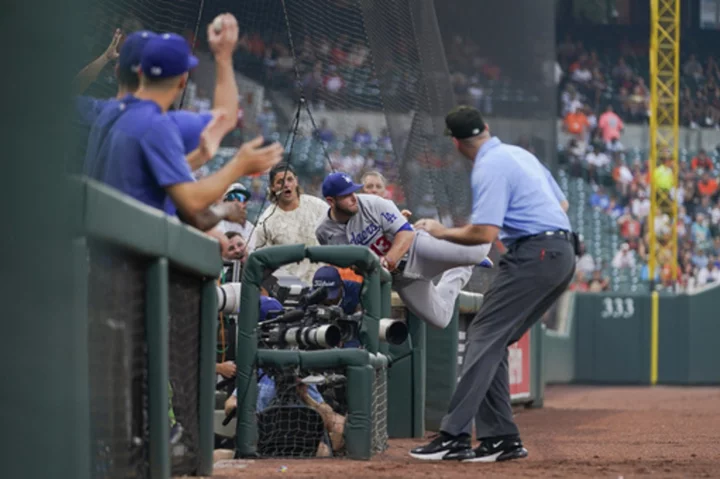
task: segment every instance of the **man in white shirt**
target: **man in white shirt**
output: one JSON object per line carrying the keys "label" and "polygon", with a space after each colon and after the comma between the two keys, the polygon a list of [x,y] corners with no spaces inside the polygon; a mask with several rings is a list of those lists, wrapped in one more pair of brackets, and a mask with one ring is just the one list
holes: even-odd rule
{"label": "man in white shirt", "polygon": [[[269,174],[269,185],[268,193],[272,204],[261,214],[254,232],[250,241],[250,251],[259,250],[265,247],[281,245],[302,244],[309,246],[319,246],[315,233],[316,227],[326,217],[329,206],[322,200],[310,195],[302,194],[295,171],[288,163],[282,163],[273,168]],[[322,264],[310,262],[306,259],[300,262],[284,266],[281,270],[286,273],[293,276],[310,286],[315,272]]]}

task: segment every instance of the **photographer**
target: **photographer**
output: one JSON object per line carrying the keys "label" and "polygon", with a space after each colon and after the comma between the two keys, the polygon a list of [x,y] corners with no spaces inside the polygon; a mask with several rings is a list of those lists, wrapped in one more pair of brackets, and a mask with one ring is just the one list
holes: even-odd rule
{"label": "photographer", "polygon": [[[314,289],[324,287],[328,290],[327,298],[320,304],[328,306],[341,306],[345,314],[350,315],[361,309],[360,300],[360,296],[362,288],[362,284],[356,281],[347,280],[343,280],[338,269],[332,266],[323,266],[317,270],[313,278],[312,284]],[[343,344],[344,348],[359,347],[360,345],[359,340],[354,339]]]}
{"label": "photographer", "polygon": [[[327,446],[331,446],[333,451],[337,451],[344,446],[343,434],[345,421],[345,417],[334,412],[330,406],[326,404],[316,385],[306,385],[299,382],[296,387],[297,395],[305,405],[315,410],[322,418],[326,429],[330,438],[331,444],[319,443],[316,455],[322,457],[331,455]],[[277,396],[276,383],[274,378],[258,367],[258,390],[256,406],[256,412],[259,413],[272,405],[273,401]],[[261,295],[260,302],[260,312],[259,323],[272,318],[284,311],[281,303],[276,299]],[[225,402],[225,414],[230,415],[237,406],[237,390],[235,389]]]}

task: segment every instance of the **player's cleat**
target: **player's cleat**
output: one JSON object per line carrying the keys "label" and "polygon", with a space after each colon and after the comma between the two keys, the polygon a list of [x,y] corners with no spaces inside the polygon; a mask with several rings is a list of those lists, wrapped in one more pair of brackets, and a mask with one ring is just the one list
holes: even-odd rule
{"label": "player's cleat", "polygon": [[422,460],[442,460],[448,454],[463,451],[472,451],[470,438],[468,435],[452,436],[441,432],[436,438],[427,445],[415,448],[410,451],[409,455],[414,458]]}
{"label": "player's cleat", "polygon": [[484,260],[479,263],[478,264],[477,266],[484,268],[493,268],[494,266],[494,264],[490,258],[486,257]]}
{"label": "player's cleat", "polygon": [[464,462],[499,462],[528,457],[528,451],[524,448],[520,438],[508,439],[496,439],[488,438],[481,443],[477,448],[467,451],[463,451],[456,453],[451,456],[447,455],[444,459],[449,460],[458,460]]}

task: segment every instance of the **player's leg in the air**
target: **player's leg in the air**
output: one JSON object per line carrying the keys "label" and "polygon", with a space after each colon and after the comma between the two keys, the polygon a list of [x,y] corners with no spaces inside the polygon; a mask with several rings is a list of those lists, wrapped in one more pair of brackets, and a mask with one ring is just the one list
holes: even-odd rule
{"label": "player's leg in the air", "polygon": [[[394,287],[407,307],[419,318],[436,327],[445,328],[451,320],[458,295],[471,278],[474,266],[484,262],[487,268],[493,264],[486,258],[492,245],[464,246],[437,239],[422,231],[417,233],[409,253],[407,263],[402,275],[394,280]],[[436,286],[432,280],[439,275],[442,275]]]}

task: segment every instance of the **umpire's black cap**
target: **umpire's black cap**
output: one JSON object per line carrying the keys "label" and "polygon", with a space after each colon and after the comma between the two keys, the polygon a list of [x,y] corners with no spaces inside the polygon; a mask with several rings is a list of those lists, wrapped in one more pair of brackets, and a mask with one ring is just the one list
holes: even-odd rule
{"label": "umpire's black cap", "polygon": [[486,130],[486,125],[479,111],[475,108],[462,105],[455,108],[448,113],[445,119],[446,126],[445,135],[459,139],[463,139],[475,136],[480,134]]}

